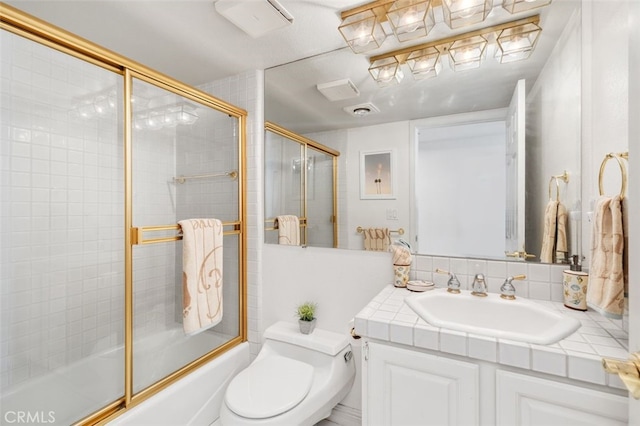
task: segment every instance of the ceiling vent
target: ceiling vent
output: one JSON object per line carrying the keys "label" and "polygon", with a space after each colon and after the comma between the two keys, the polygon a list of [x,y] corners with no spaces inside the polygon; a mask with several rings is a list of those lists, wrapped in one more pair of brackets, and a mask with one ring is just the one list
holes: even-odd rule
{"label": "ceiling vent", "polygon": [[335,101],[358,97],[360,93],[354,83],[349,79],[343,79],[317,85],[317,89],[330,101]]}
{"label": "ceiling vent", "polygon": [[379,110],[376,106],[371,103],[364,103],[361,104],[350,106],[343,108],[344,111],[353,116],[358,117],[362,117],[379,112]]}
{"label": "ceiling vent", "polygon": [[257,38],[267,33],[287,26],[292,24],[294,20],[292,15],[276,0],[216,0],[215,7],[218,13],[219,13],[253,38]]}

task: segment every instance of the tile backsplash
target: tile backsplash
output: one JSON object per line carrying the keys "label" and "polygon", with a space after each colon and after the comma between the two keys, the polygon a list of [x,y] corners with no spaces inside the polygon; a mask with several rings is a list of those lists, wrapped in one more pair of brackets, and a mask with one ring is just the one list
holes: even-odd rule
{"label": "tile backsplash", "polygon": [[432,256],[416,255],[411,272],[411,278],[432,281],[438,286],[447,287],[448,275],[434,272],[437,268],[454,273],[458,278],[463,289],[469,289],[475,274],[480,273],[485,275],[490,292],[498,293],[500,287],[507,277],[524,274],[526,279],[512,282],[516,288],[516,294],[533,299],[539,300],[563,302],[563,271],[568,269],[569,265],[560,265],[520,262],[442,257],[438,256]]}

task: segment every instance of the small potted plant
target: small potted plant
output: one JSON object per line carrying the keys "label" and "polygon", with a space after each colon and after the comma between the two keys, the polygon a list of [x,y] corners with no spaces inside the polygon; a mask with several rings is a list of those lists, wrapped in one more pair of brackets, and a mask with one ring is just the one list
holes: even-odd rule
{"label": "small potted plant", "polygon": [[316,320],[315,315],[315,311],[318,304],[310,302],[305,302],[297,307],[296,314],[299,319],[299,326],[301,333],[306,334],[312,333],[315,327]]}

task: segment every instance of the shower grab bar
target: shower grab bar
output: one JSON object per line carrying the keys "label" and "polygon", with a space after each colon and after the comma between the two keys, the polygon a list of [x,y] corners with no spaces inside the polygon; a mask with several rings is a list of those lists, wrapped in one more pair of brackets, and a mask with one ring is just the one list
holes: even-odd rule
{"label": "shower grab bar", "polygon": [[[180,225],[175,224],[173,225],[162,225],[156,226],[134,227],[131,228],[131,245],[143,245],[182,240],[183,236],[180,234],[174,236],[166,237],[150,238],[144,239],[144,232],[172,231],[170,230],[181,231]],[[234,222],[223,222],[223,226],[233,226],[233,230],[225,231],[224,230],[223,235],[238,235],[240,232],[240,224],[239,220]]]}
{"label": "shower grab bar", "polygon": [[209,174],[205,174],[186,176],[182,176],[174,177],[173,180],[175,183],[184,184],[187,180],[198,179],[203,179],[213,177],[217,177],[228,176],[231,180],[235,180],[238,176],[238,172],[234,170],[234,171],[225,172]]}
{"label": "shower grab bar", "polygon": [[609,160],[614,158],[617,162],[620,168],[621,176],[621,187],[619,195],[622,200],[626,196],[627,186],[628,180],[627,169],[624,163],[621,159],[628,160],[629,153],[625,152],[615,153],[611,152],[606,154],[601,164],[598,177],[599,193],[601,196],[604,195],[604,191],[603,178],[606,164]]}
{"label": "shower grab bar", "polygon": [[[299,219],[299,223],[301,227],[306,227],[307,225],[306,221],[306,217],[300,217]],[[280,229],[276,226],[271,226],[273,227],[265,227],[264,230],[267,231],[272,231]],[[267,223],[271,224],[275,223],[275,218],[271,218],[273,219],[265,219],[265,223]]]}

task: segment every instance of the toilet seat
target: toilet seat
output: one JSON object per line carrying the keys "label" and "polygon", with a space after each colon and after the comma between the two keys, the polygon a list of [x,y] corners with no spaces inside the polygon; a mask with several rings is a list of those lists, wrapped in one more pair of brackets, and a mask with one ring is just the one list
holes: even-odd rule
{"label": "toilet seat", "polygon": [[226,392],[225,401],[229,409],[241,416],[253,419],[261,419],[278,415],[295,407],[307,396],[313,381],[314,369],[311,365],[294,359],[276,355],[270,355],[256,362],[236,376],[231,382]]}

